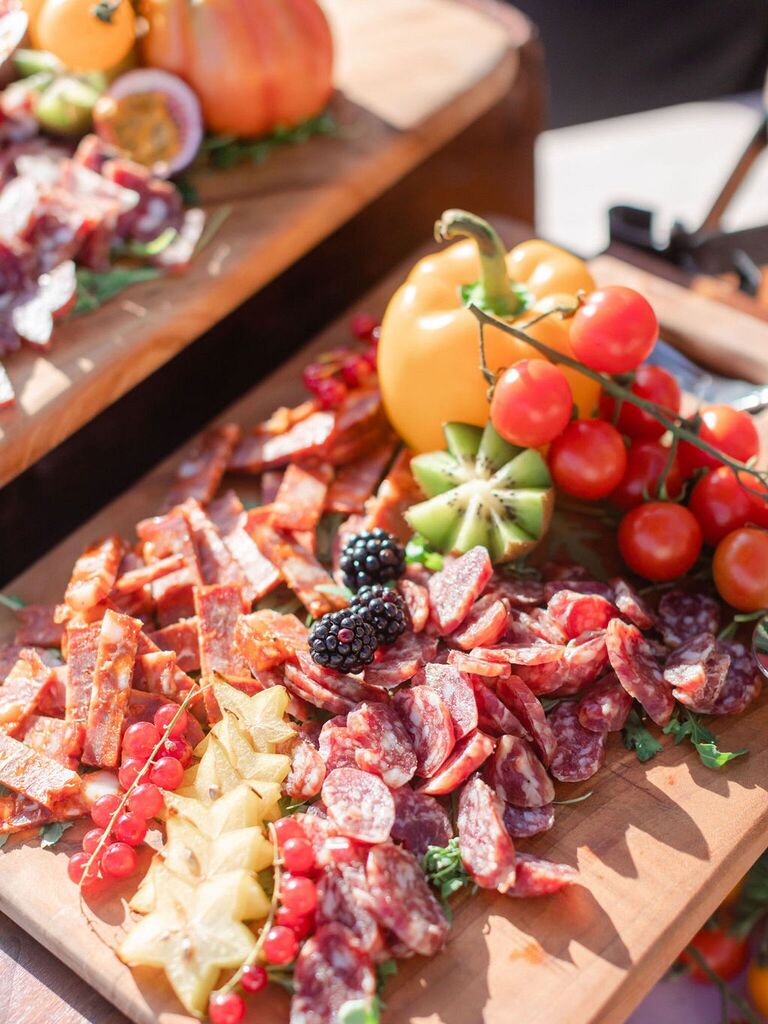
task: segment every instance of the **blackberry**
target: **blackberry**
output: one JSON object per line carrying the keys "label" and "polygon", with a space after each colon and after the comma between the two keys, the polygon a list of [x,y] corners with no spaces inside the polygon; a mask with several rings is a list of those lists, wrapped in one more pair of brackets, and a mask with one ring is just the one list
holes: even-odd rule
{"label": "blackberry", "polygon": [[402,575],[405,565],[404,551],[393,536],[380,528],[376,528],[352,536],[343,549],[340,564],[345,585],[355,592],[365,586],[384,583],[395,580]]}
{"label": "blackberry", "polygon": [[325,615],[312,626],[309,638],[310,656],[319,665],[345,673],[356,673],[373,660],[377,645],[376,634],[373,626],[358,614],[350,609],[343,609]]}
{"label": "blackberry", "polygon": [[350,603],[349,610],[356,613],[373,627],[379,644],[386,645],[393,643],[405,631],[407,622],[405,610],[401,596],[396,591],[380,585],[362,587]]}

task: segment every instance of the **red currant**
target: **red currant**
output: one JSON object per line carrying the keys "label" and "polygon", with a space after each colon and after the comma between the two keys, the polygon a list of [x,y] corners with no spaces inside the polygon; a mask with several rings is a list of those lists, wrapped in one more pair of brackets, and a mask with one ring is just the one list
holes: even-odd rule
{"label": "red currant", "polygon": [[369,313],[365,312],[357,312],[350,317],[349,326],[350,331],[353,336],[362,341],[369,341],[374,330],[378,327],[379,323],[378,319]]}
{"label": "red currant", "polygon": [[121,798],[115,794],[107,794],[98,798],[94,803],[91,809],[91,817],[95,825],[104,830],[108,826],[111,819],[121,803]]}
{"label": "red currant", "polygon": [[178,717],[171,728],[169,736],[175,738],[184,737],[188,724],[188,713],[184,710],[180,710],[176,704],[170,703],[161,706],[154,715],[154,725],[160,734],[164,735],[177,713]]}
{"label": "red currant", "polygon": [[295,877],[289,875],[283,879],[280,888],[280,899],[283,905],[302,915],[313,913],[317,903],[317,892],[315,884],[311,879],[299,876]]}
{"label": "red currant", "polygon": [[284,926],[276,925],[269,930],[264,940],[263,947],[263,953],[268,962],[275,965],[281,965],[289,963],[295,958],[298,947],[297,937],[291,929]]}
{"label": "red currant", "polygon": [[330,377],[319,381],[311,389],[320,402],[323,408],[327,409],[334,408],[340,404],[346,396],[347,390],[345,384],[334,378]]}
{"label": "red currant", "polygon": [[[73,883],[79,885],[84,878],[86,868],[90,859],[90,854],[84,851],[74,854],[70,859],[67,866],[68,876]],[[82,884],[87,884],[95,880],[95,872],[93,867],[90,874]]]}
{"label": "red currant", "polygon": [[293,838],[297,838],[306,839],[306,834],[299,821],[292,817],[283,817],[274,822],[274,829],[276,834],[278,845],[282,847],[287,840]]}
{"label": "red currant", "polygon": [[123,789],[126,790],[130,788],[136,780],[139,774],[144,768],[147,760],[130,757],[124,759],[118,773],[118,779]]}
{"label": "red currant", "polygon": [[357,858],[357,852],[356,847],[353,841],[346,837],[340,836],[331,836],[326,839],[322,848],[322,859],[324,863],[332,862],[337,863],[347,863],[351,862]]}
{"label": "red currant", "polygon": [[176,790],[182,781],[184,772],[182,764],[175,757],[163,756],[157,761],[152,768],[150,774],[150,778],[153,783],[162,789],[171,790]]}
{"label": "red currant", "polygon": [[164,801],[161,790],[151,782],[140,783],[130,794],[127,802],[129,810],[145,820],[156,817],[164,807]]}
{"label": "red currant", "polygon": [[107,876],[118,879],[131,876],[137,868],[137,855],[134,849],[124,842],[115,842],[106,847],[101,856],[101,865],[103,873]]}
{"label": "red currant", "polygon": [[268,982],[268,975],[266,970],[261,964],[252,964],[245,967],[242,972],[240,982],[244,990],[249,993],[254,994],[263,990],[266,986]]}
{"label": "red currant", "polygon": [[101,828],[96,828],[88,831],[84,836],[82,842],[82,849],[89,856],[94,852],[97,846],[105,834],[105,830]]}
{"label": "red currant", "polygon": [[353,355],[345,359],[342,364],[341,371],[342,377],[346,385],[351,388],[359,387],[371,376],[371,367],[367,360],[361,355]]}
{"label": "red currant", "polygon": [[289,838],[282,845],[282,860],[286,871],[292,874],[301,875],[311,872],[315,866],[315,858],[312,846],[306,838]]}
{"label": "red currant", "polygon": [[311,933],[314,922],[314,915],[303,915],[298,913],[286,906],[282,906],[277,909],[275,916],[275,924],[287,927],[296,934],[297,940],[301,940]]}
{"label": "red currant", "polygon": [[123,758],[136,758],[145,761],[149,758],[160,739],[160,735],[156,727],[152,723],[139,721],[127,728],[122,741],[122,748]]}
{"label": "red currant", "polygon": [[162,752],[163,756],[173,757],[180,762],[183,768],[188,767],[192,760],[192,748],[186,740],[179,738],[170,738],[163,743]]}
{"label": "red currant", "polygon": [[209,1016],[212,1024],[240,1024],[245,1015],[245,1002],[239,994],[233,992],[229,993],[221,993],[213,995],[209,1002]]}
{"label": "red currant", "polygon": [[377,350],[375,346],[370,346],[362,353],[362,357],[371,369],[371,370],[376,371],[377,367]]}
{"label": "red currant", "polygon": [[128,812],[121,815],[116,822],[113,831],[116,840],[127,844],[131,846],[137,846],[142,843],[146,835],[147,829],[146,820],[133,813]]}

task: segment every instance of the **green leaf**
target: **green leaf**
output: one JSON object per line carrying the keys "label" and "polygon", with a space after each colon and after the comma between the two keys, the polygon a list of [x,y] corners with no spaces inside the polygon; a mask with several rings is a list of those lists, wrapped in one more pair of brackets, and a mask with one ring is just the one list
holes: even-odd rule
{"label": "green leaf", "polygon": [[644,726],[637,712],[632,710],[622,731],[623,740],[626,748],[631,751],[635,751],[640,762],[647,762],[657,755],[663,749],[662,745]]}
{"label": "green leaf", "polygon": [[160,235],[150,241],[145,243],[133,242],[129,243],[127,250],[131,255],[138,257],[149,257],[157,255],[161,253],[176,239],[178,232],[176,228],[168,226]]}
{"label": "green leaf", "polygon": [[377,983],[377,995],[380,997],[387,981],[392,977],[396,975],[398,970],[397,960],[389,959],[376,964],[375,968]]}
{"label": "green leaf", "polygon": [[453,837],[445,847],[430,846],[422,859],[422,867],[428,880],[438,891],[443,901],[466,885],[474,885],[472,878],[464,868],[461,858],[458,837]]}
{"label": "green leaf", "polygon": [[70,821],[68,822],[52,822],[42,826],[39,830],[39,834],[41,838],[41,848],[48,848],[54,846],[60,839],[66,830],[72,827],[74,822]]}
{"label": "green leaf", "polygon": [[144,266],[142,267],[116,267],[104,272],[97,272],[83,268],[77,269],[77,298],[74,313],[78,314],[93,311],[131,285],[155,279],[161,276],[163,272],[157,268]]}
{"label": "green leaf", "polygon": [[577,804],[586,800],[592,796],[594,791],[588,791],[588,792],[579,796],[570,799],[553,801],[554,804],[559,805],[564,805]]}
{"label": "green leaf", "polygon": [[0,784],[0,797],[6,797],[12,795],[12,791],[8,787],[3,784]]}
{"label": "green leaf", "polygon": [[187,206],[193,206],[197,204],[199,200],[198,190],[195,186],[185,175],[181,174],[172,178],[171,180],[181,194],[183,202]]}
{"label": "green leaf", "polygon": [[424,537],[417,533],[412,536],[406,545],[405,554],[406,562],[410,564],[421,564],[431,571],[441,571],[444,562],[443,555],[435,550]]}
{"label": "green leaf", "polygon": [[321,584],[313,588],[319,592],[344,598],[348,601],[351,600],[354,595],[350,589],[343,585],[331,584]]}
{"label": "green leaf", "polygon": [[22,599],[13,595],[0,594],[0,604],[13,611],[18,611],[26,606],[26,602]]}
{"label": "green leaf", "polygon": [[339,1024],[380,1024],[380,1003],[377,997],[371,999],[349,1000],[340,1007],[338,1019]]}
{"label": "green leaf", "polygon": [[699,755],[702,764],[706,767],[716,769],[720,768],[734,759],[747,754],[749,750],[745,748],[734,752],[720,752],[714,742],[705,742],[696,744]]}
{"label": "green leaf", "polygon": [[9,833],[0,834],[0,849],[2,849],[7,842],[10,837]]}
{"label": "green leaf", "polygon": [[269,980],[281,986],[291,995],[294,993],[294,988],[292,976],[292,968],[268,966],[267,971]]}
{"label": "green leaf", "polygon": [[717,746],[717,736],[701,722],[698,716],[686,708],[684,720],[674,716],[662,731],[666,734],[673,736],[674,743],[678,744],[687,738],[695,748],[703,765],[712,769],[719,769],[731,761],[748,753],[748,748],[733,752],[721,752]]}

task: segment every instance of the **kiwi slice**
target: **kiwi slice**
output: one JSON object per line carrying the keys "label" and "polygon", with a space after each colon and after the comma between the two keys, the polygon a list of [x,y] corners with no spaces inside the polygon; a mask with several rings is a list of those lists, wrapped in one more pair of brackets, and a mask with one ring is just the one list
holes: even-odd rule
{"label": "kiwi slice", "polygon": [[554,502],[554,494],[546,463],[538,451],[512,446],[502,439],[489,422],[484,429],[461,423],[449,423],[443,426],[448,449],[416,456],[411,463],[412,473],[429,499],[410,507],[405,516],[409,525],[441,552],[460,554],[477,545],[486,546],[494,562],[504,562],[520,557],[535,546],[549,528]]}

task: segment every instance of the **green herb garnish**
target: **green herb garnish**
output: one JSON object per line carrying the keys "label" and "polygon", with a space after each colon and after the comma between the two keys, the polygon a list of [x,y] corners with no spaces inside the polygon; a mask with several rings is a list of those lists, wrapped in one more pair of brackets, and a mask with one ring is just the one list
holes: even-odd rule
{"label": "green herb garnish", "polygon": [[444,562],[443,555],[433,549],[426,539],[417,533],[412,536],[406,545],[405,554],[406,564],[421,564],[431,571],[441,571]]}
{"label": "green herb garnish", "polygon": [[54,846],[61,838],[65,831],[72,827],[74,822],[71,821],[67,822],[52,822],[40,827],[39,832],[41,839],[41,848],[47,848]]}
{"label": "green herb garnish", "polygon": [[646,762],[652,759],[663,749],[662,745],[644,726],[637,712],[632,710],[622,731],[622,735],[625,747],[630,751],[634,750],[639,761]]}
{"label": "green herb garnish", "polygon": [[703,725],[698,716],[685,708],[685,718],[673,717],[663,730],[664,734],[672,736],[675,745],[688,738],[696,750],[703,765],[709,768],[718,769],[722,767],[732,760],[748,753],[746,748],[733,752],[722,752],[717,748],[717,736]]}

